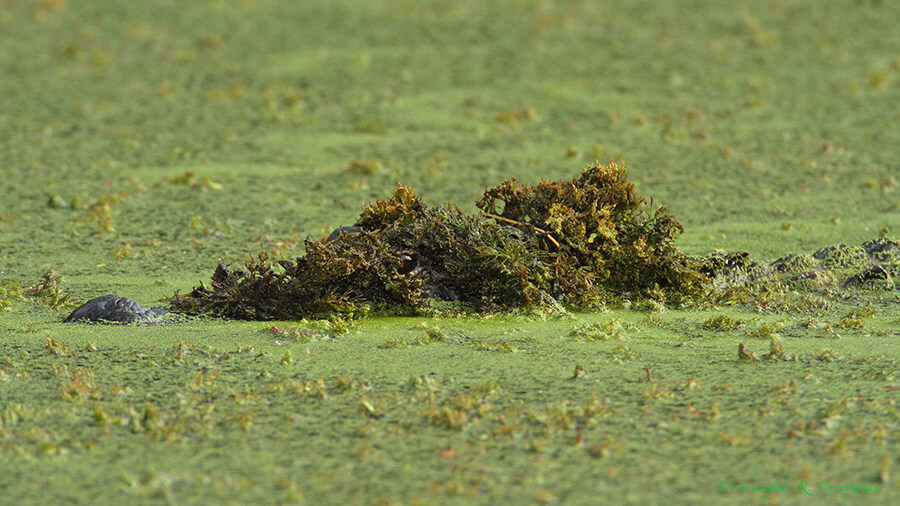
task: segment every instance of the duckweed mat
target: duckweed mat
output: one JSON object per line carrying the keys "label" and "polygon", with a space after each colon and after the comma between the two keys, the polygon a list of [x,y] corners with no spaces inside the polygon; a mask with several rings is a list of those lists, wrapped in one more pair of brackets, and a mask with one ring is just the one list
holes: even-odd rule
{"label": "duckweed mat", "polygon": [[[822,502],[892,504],[897,494],[897,337],[900,331],[894,250],[900,223],[898,172],[899,4],[880,1],[669,2],[445,1],[213,2],[27,1],[0,1],[0,399],[0,492],[8,503],[244,504],[751,503],[810,504]],[[350,250],[365,243],[379,251],[393,271],[371,281],[400,283],[388,305],[335,293],[337,303],[261,322],[201,317],[159,326],[63,324],[77,303],[113,292],[148,305],[209,282],[220,261],[232,272],[263,251],[275,274],[315,251]],[[561,250],[586,259],[595,244],[571,222],[508,207],[511,198],[542,199],[550,181],[567,182],[598,161],[629,167],[628,181],[648,202],[638,224],[653,223],[661,203],[684,228],[654,250],[674,268],[694,263],[716,295],[682,300],[658,277],[629,291],[615,272],[556,290],[544,271]],[[447,265],[424,276],[430,255],[403,234],[425,232],[375,213],[359,224],[362,203],[393,203],[392,195],[426,203],[423,213],[529,245],[516,267],[527,267],[531,286],[509,284],[497,291],[466,292]],[[367,232],[322,243],[333,230],[358,224]],[[506,309],[529,301],[546,309],[510,315]]]}

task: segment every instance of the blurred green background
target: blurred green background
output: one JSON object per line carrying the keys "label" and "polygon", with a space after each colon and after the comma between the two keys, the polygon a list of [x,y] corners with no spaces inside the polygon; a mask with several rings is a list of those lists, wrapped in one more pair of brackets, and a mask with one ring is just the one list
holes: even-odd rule
{"label": "blurred green background", "polygon": [[292,256],[301,250],[297,241],[352,222],[363,202],[387,195],[397,182],[410,183],[431,204],[448,200],[469,210],[484,188],[514,176],[523,182],[572,177],[591,161],[623,160],[643,195],[670,208],[687,228],[679,245],[692,255],[714,249],[743,250],[768,258],[838,242],[857,242],[900,229],[900,36],[900,8],[895,2],[861,1],[444,1],[304,2],[254,1],[140,2],[0,1],[0,168],[3,172],[0,277],[21,282],[52,264],[80,292],[163,277],[182,286],[206,277],[219,258],[234,262],[261,248]]}

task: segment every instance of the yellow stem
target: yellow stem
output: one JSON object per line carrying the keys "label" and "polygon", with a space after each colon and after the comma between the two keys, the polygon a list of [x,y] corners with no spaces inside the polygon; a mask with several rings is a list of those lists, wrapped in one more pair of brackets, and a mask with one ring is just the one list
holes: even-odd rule
{"label": "yellow stem", "polygon": [[532,225],[507,218],[489,213],[484,212],[483,214],[488,217],[499,221],[522,227],[529,228],[536,232],[542,234],[552,243],[558,248],[562,247],[549,232]]}

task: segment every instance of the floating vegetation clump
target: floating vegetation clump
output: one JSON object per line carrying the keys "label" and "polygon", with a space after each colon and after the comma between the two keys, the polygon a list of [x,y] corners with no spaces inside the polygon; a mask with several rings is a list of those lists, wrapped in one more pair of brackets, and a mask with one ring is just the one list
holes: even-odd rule
{"label": "floating vegetation clump", "polygon": [[470,215],[447,203],[429,209],[409,186],[398,186],[392,197],[366,205],[355,225],[335,232],[327,242],[306,241],[306,255],[294,261],[269,262],[265,253],[245,263],[244,269],[218,265],[209,287],[201,285],[185,296],[177,294],[169,300],[175,310],[254,320],[358,316],[372,309],[386,309],[398,314],[419,314],[432,306],[431,300],[464,302],[480,312],[594,307],[615,298],[630,297],[677,301],[687,300],[703,293],[705,278],[673,244],[683,228],[663,207],[653,211],[627,180],[625,167],[613,163],[592,165],[573,181],[544,181],[532,186],[520,185],[514,178],[486,191],[477,204],[482,213]]}
{"label": "floating vegetation clump", "polygon": [[[432,301],[446,301],[481,312],[590,309],[611,301],[630,299],[675,303],[702,301],[717,304],[748,304],[762,311],[820,313],[830,306],[826,296],[846,290],[895,290],[893,278],[900,275],[900,243],[884,238],[851,247],[843,244],[826,247],[811,254],[792,254],[768,263],[753,261],[747,253],[718,251],[702,258],[687,258],[672,244],[684,229],[664,207],[653,210],[628,181],[624,166],[593,164],[572,181],[543,181],[534,185],[520,185],[514,178],[486,191],[477,205],[481,213],[467,214],[447,203],[429,209],[409,186],[399,185],[391,197],[366,204],[355,225],[337,230],[323,242],[306,240],[306,254],[294,261],[283,260],[273,264],[264,252],[235,269],[220,263],[209,287],[201,285],[186,295],[175,294],[169,301],[176,311],[251,320],[328,318],[336,322],[382,309],[398,315],[419,315],[435,307]],[[707,322],[714,326],[728,322]]]}
{"label": "floating vegetation clump", "polygon": [[724,253],[720,251],[696,261],[700,271],[710,279],[712,291],[720,296],[736,288],[742,290],[747,288],[783,289],[791,289],[803,291],[816,291],[845,288],[869,290],[895,290],[893,278],[900,275],[900,243],[887,237],[868,241],[856,246],[841,244],[824,247],[811,254],[791,254],[767,263],[752,261],[747,253],[741,252]]}
{"label": "floating vegetation clump", "polygon": [[[810,254],[790,254],[768,263],[752,261],[747,253],[718,251],[704,258],[695,259],[699,271],[709,278],[707,294],[708,302],[727,305],[746,304],[758,311],[796,313],[819,315],[832,308],[835,302],[843,300],[854,300],[860,296],[881,298],[897,289],[894,279],[900,275],[900,242],[889,238],[879,238],[854,246],[840,244],[824,247]],[[859,320],[850,317],[843,325],[850,325]]]}

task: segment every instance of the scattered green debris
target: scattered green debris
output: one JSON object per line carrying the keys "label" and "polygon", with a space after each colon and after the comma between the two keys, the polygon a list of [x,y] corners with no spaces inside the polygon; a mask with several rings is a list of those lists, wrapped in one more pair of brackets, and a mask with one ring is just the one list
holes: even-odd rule
{"label": "scattered green debris", "polygon": [[168,184],[179,186],[186,186],[200,191],[213,190],[221,190],[223,185],[213,180],[210,176],[206,175],[198,178],[193,171],[184,172],[186,173],[173,175],[168,178]]}
{"label": "scattered green debris", "polygon": [[614,318],[604,322],[599,322],[572,327],[571,336],[588,341],[597,341],[620,340],[625,338],[625,331],[628,327],[628,324],[622,322]]}
{"label": "scattered green debris", "polygon": [[865,330],[865,323],[861,319],[857,318],[849,317],[846,317],[833,326],[840,329],[851,330]]}
{"label": "scattered green debris", "polygon": [[44,342],[44,348],[51,354],[55,356],[66,356],[69,352],[67,347],[63,344],[56,340],[51,338],[47,338]]}
{"label": "scattered green debris", "polygon": [[751,363],[755,363],[759,361],[758,356],[748,347],[743,343],[739,343],[738,352],[738,357],[741,362]]}
{"label": "scattered green debris", "polygon": [[379,348],[384,349],[403,348],[409,346],[427,345],[431,344],[449,342],[450,338],[447,333],[436,327],[432,327],[427,329],[424,336],[413,339],[393,338],[386,339],[383,343],[379,345]]}
{"label": "scattered green debris", "polygon": [[816,360],[826,362],[833,362],[842,360],[843,358],[842,354],[835,350],[829,349],[820,349],[822,350],[817,350],[812,353],[811,357]]}
{"label": "scattered green debris", "polygon": [[788,356],[786,354],[783,343],[777,336],[772,336],[770,343],[770,352],[763,356],[766,359],[772,361],[783,361],[788,360]]}
{"label": "scattered green debris", "polygon": [[385,172],[385,168],[382,162],[378,160],[352,160],[349,165],[343,168],[341,172],[347,172],[356,175],[373,175]]}
{"label": "scattered green debris", "polygon": [[304,343],[322,340],[328,340],[329,336],[324,332],[296,327],[279,327],[274,326],[266,328],[266,331],[272,334],[275,338]]}
{"label": "scattered green debris", "polygon": [[13,301],[25,299],[25,291],[21,284],[9,282],[0,282],[0,310],[7,310],[11,308]]}
{"label": "scattered green debris", "polygon": [[757,330],[751,331],[747,331],[746,335],[762,339],[775,339],[779,337],[777,331],[778,329],[776,324],[763,323]]}
{"label": "scattered green debris", "polygon": [[[60,287],[63,277],[57,274],[52,267],[48,267],[43,276],[43,281],[24,290],[24,296],[29,297],[40,298],[43,303],[52,308],[63,308],[73,305],[69,300],[70,294],[66,292]],[[13,289],[9,292],[14,295],[19,293],[17,290]]]}
{"label": "scattered green debris", "polygon": [[712,316],[703,323],[703,328],[711,330],[717,330],[721,331],[734,330],[741,328],[744,324],[744,322],[727,315],[721,314],[720,315]]}
{"label": "scattered green debris", "polygon": [[490,351],[504,353],[511,353],[515,351],[515,349],[510,343],[505,341],[497,343],[491,342],[480,341],[476,343],[477,349],[483,351]]}

